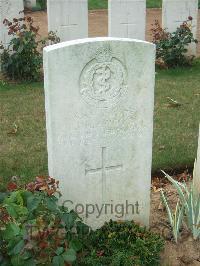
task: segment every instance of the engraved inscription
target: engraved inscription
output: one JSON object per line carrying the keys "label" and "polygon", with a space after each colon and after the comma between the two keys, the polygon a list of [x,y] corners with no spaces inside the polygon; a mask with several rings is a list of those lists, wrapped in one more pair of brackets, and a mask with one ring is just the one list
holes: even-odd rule
{"label": "engraved inscription", "polygon": [[120,60],[112,56],[111,50],[107,49],[102,49],[97,52],[95,58],[90,61],[84,68],[81,74],[80,79],[80,92],[85,101],[89,104],[105,108],[113,105],[118,102],[123,94],[127,88],[127,73],[126,69],[123,65]]}

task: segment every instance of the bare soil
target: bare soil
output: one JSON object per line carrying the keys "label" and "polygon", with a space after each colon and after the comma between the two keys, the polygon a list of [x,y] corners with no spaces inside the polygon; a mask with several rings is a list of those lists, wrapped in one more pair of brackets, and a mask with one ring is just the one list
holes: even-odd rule
{"label": "bare soil", "polygon": [[[89,11],[89,37],[94,37],[107,36],[108,34],[108,11],[106,10],[92,10],[94,11]],[[146,23],[147,21],[146,34],[146,39],[151,42],[151,32],[152,24],[153,24],[155,20],[159,20],[161,24],[161,17],[162,17],[161,13],[161,9],[157,8],[158,9],[147,9],[147,16]],[[47,36],[48,29],[47,28],[47,13],[43,11],[40,11],[36,12],[30,13],[36,23],[40,28],[40,35],[43,36]],[[199,10],[198,31],[197,39],[199,39],[200,40],[200,10]],[[200,41],[198,45],[197,48],[197,54],[200,55]]]}
{"label": "bare soil", "polygon": [[[168,220],[167,214],[163,207],[161,203],[160,196],[160,189],[157,189],[157,191],[152,192],[151,197],[150,227],[152,231],[160,234],[165,240],[165,248],[162,253],[161,260],[161,266],[183,266],[187,265],[196,266],[200,266],[200,240],[194,241],[191,235],[186,226],[182,227],[180,238],[178,243],[176,244],[173,238]],[[177,202],[177,198],[176,190],[170,184],[166,184],[164,188],[167,194],[169,201],[170,207],[175,208]]]}

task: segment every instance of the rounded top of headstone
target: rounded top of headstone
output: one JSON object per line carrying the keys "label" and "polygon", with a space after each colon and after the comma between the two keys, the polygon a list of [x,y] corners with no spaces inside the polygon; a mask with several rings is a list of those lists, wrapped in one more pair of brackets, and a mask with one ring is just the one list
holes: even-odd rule
{"label": "rounded top of headstone", "polygon": [[50,45],[44,48],[44,51],[47,52],[48,52],[62,48],[72,46],[83,44],[99,42],[106,42],[110,41],[115,42],[125,42],[140,43],[144,45],[149,46],[155,47],[155,45],[154,44],[149,42],[136,39],[126,38],[105,37],[98,37],[96,38],[88,38],[80,39],[69,41],[58,43],[59,44]]}

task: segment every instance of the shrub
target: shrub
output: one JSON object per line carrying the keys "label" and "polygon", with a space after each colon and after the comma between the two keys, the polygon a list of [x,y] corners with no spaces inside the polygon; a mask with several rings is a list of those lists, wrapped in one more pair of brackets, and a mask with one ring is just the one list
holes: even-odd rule
{"label": "shrub", "polygon": [[7,48],[3,47],[3,52],[1,56],[2,66],[2,70],[9,78],[17,80],[38,80],[40,75],[40,69],[42,65],[42,56],[38,50],[40,41],[37,41],[38,32],[39,28],[33,26],[33,19],[27,16],[22,18],[14,18],[12,22],[5,19],[3,24],[8,27],[8,34],[13,36]]}
{"label": "shrub", "polygon": [[13,36],[7,48],[2,46],[0,48],[4,50],[1,54],[2,71],[8,78],[16,80],[29,81],[36,81],[40,78],[41,74],[42,60],[42,56],[41,52],[42,48],[50,43],[51,44],[59,42],[60,40],[54,32],[50,32],[47,38],[39,39],[39,33],[38,35],[39,27],[33,26],[34,22],[32,18],[28,16],[21,18],[14,18],[12,22],[5,19],[3,24],[8,27],[8,34]]}
{"label": "shrub", "polygon": [[[173,233],[176,243],[177,241],[179,236],[179,232],[180,228],[183,223],[184,219],[185,218],[188,229],[190,230],[193,236],[194,240],[196,240],[200,238],[200,193],[198,196],[192,183],[189,187],[184,183],[181,183],[175,180],[164,172],[165,171],[162,171],[170,182],[171,182],[176,189],[178,194],[179,199],[179,203],[177,205],[178,207],[176,208],[175,215],[172,215],[172,211],[170,208],[165,196],[163,192],[161,190],[161,195],[167,210],[169,220]],[[184,218],[183,214],[184,212],[185,216]],[[181,204],[181,209],[180,207]]]}
{"label": "shrub", "polygon": [[76,253],[81,249],[82,245],[79,239],[88,233],[89,229],[73,211],[69,212],[66,207],[58,205],[58,197],[55,195],[59,195],[58,188],[58,182],[51,178],[37,177],[35,182],[30,183],[24,188],[18,188],[15,183],[8,184],[9,193],[1,195],[0,212],[0,264],[5,266],[10,265],[16,266],[35,265],[65,265],[76,260]]}
{"label": "shrub", "polygon": [[160,251],[162,250],[164,243],[162,239],[157,235],[156,235],[142,227],[141,227],[133,222],[118,222],[110,221],[101,228],[95,231],[91,231],[88,240],[87,244],[85,247],[85,256],[80,260],[78,265],[89,265],[93,266],[102,265],[110,265],[114,266],[127,265],[125,266],[132,265],[159,265]]}
{"label": "shrub", "polygon": [[151,31],[153,36],[153,42],[156,46],[156,56],[157,62],[156,60],[157,65],[172,68],[180,66],[186,66],[191,64],[195,56],[188,56],[187,54],[188,50],[188,46],[192,43],[197,43],[197,39],[194,39],[192,31],[191,32],[192,26],[192,17],[189,17],[187,21],[183,22],[176,30],[175,32],[171,33],[167,32],[166,29],[162,29],[158,21],[155,21],[154,27]]}

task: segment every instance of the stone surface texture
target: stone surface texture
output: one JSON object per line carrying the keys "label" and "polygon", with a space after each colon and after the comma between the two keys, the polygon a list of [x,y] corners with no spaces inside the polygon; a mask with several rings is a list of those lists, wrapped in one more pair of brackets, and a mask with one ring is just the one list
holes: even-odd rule
{"label": "stone surface texture", "polygon": [[[68,207],[72,207],[90,204],[96,207],[90,206],[91,215],[87,215],[85,206],[84,214],[81,206],[77,209],[86,223],[96,228],[110,219],[131,220],[133,219],[148,226],[149,222],[150,194],[152,149],[155,61],[155,45],[146,42],[130,39],[108,38],[104,37],[79,40],[61,43],[44,48],[45,99],[49,175],[59,179],[63,200],[73,201],[66,203]],[[135,210],[127,204],[135,204]],[[97,207],[102,210],[100,216]],[[106,210],[104,204],[108,204]]]}
{"label": "stone surface texture", "polygon": [[109,14],[108,24],[109,30],[109,36],[112,37],[130,38],[142,40],[145,40],[145,36],[146,14],[146,1],[144,0],[109,0],[108,4]]}
{"label": "stone surface texture", "polygon": [[3,23],[4,19],[7,19],[12,21],[13,18],[18,18],[22,16],[22,14],[19,14],[19,12],[24,10],[24,7],[23,0],[0,0],[0,42],[2,42],[4,46],[7,46],[12,37],[8,35],[8,32],[7,27],[5,27]]}
{"label": "stone surface texture", "polygon": [[61,42],[66,41],[73,40],[81,38],[88,38],[88,4],[87,0],[47,0],[48,25],[48,30],[56,32],[60,38]]}

